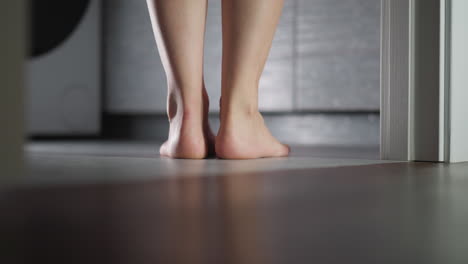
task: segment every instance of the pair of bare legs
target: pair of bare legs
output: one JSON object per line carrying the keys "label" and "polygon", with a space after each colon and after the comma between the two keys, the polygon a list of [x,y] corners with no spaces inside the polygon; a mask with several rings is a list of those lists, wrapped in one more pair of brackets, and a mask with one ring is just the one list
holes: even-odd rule
{"label": "pair of bare legs", "polygon": [[203,68],[203,53],[206,17],[207,13],[207,0],[147,0],[149,10],[157,44],[168,82],[168,100],[167,109],[170,125],[168,140],[161,146],[160,155],[174,158],[202,159],[212,154],[225,159],[246,159],[288,156],[289,147],[277,141],[268,130],[258,109],[258,84],[266,62],[283,5],[283,0],[222,0],[223,57],[222,62],[222,93],[220,105],[220,128],[216,138],[213,134],[208,122],[209,99],[204,85]]}

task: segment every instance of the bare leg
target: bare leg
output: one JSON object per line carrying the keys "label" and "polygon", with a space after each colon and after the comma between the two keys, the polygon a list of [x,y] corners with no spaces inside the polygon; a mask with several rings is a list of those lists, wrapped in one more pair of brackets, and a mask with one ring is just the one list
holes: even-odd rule
{"label": "bare leg", "polygon": [[175,158],[192,158],[197,159],[204,158],[214,151],[214,137],[208,124],[208,97],[204,86],[203,73],[203,51],[207,6],[207,0],[147,0],[149,10],[158,48],[167,77],[168,87],[168,98],[167,111],[170,124],[169,139],[161,146],[160,155]]}
{"label": "bare leg", "polygon": [[219,158],[236,159],[249,159],[254,158],[287,156],[289,152],[289,147],[278,142],[271,134],[265,125],[262,117],[258,110],[258,85],[271,45],[283,5],[283,0],[223,0],[223,61],[222,76],[221,123],[220,130],[216,139],[216,152]]}

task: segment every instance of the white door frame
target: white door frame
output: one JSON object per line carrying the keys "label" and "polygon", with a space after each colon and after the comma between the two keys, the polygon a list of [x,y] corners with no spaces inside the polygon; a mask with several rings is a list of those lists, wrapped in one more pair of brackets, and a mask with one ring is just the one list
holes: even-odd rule
{"label": "white door frame", "polygon": [[[461,96],[468,98],[468,80],[463,76],[468,76],[466,61],[468,56],[463,46],[468,40],[463,26],[468,26],[468,20],[464,20],[463,11],[468,11],[466,0],[382,0],[381,39],[381,158],[392,160],[412,160],[446,162],[468,161],[468,136],[461,136],[465,133],[468,135],[468,108],[462,103]],[[462,121],[466,117],[466,126]],[[452,58],[457,58],[455,64]]]}

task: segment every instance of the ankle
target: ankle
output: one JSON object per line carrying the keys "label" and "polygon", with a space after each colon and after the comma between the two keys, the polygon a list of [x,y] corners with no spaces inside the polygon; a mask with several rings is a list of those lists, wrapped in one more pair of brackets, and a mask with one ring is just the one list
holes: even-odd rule
{"label": "ankle", "polygon": [[225,120],[242,118],[243,119],[247,118],[248,119],[256,117],[259,113],[259,112],[257,104],[245,102],[237,103],[230,103],[222,102],[221,105],[221,121]]}
{"label": "ankle", "polygon": [[178,122],[182,122],[184,123],[191,120],[196,121],[201,121],[205,112],[205,99],[199,98],[195,98],[190,100],[184,99],[176,93],[169,93],[167,105],[168,103],[167,113],[170,124],[174,121]]}
{"label": "ankle", "polygon": [[201,111],[193,111],[190,109],[184,108],[186,109],[181,109],[174,117],[169,119],[169,124],[175,128],[177,128],[181,130],[197,130],[198,128],[202,129],[203,119],[203,115]]}

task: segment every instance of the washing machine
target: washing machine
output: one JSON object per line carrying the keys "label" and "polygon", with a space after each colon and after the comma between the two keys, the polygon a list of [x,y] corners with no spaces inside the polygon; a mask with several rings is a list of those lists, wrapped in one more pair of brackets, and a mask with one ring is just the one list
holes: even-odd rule
{"label": "washing machine", "polygon": [[26,75],[27,129],[30,136],[65,136],[98,135],[100,130],[101,106],[101,0],[75,0],[71,1],[55,0],[30,0],[30,47],[29,57],[26,64]]}

